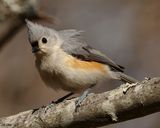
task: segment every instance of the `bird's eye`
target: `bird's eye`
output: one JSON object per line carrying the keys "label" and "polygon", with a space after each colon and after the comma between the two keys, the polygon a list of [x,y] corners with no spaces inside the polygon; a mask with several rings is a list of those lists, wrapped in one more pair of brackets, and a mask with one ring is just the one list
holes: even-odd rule
{"label": "bird's eye", "polygon": [[47,40],[44,36],[42,39],[42,43],[47,43]]}

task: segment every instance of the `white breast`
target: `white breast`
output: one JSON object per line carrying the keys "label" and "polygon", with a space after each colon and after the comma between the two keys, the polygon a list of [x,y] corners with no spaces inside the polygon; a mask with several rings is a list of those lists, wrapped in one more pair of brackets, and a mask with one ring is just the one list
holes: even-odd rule
{"label": "white breast", "polygon": [[[67,54],[60,49],[57,49],[56,52],[49,56],[45,57],[40,61],[37,59],[36,65],[40,73],[40,75],[46,84],[54,89],[63,89],[68,91],[77,92],[82,91],[91,86],[97,84],[98,81],[106,77],[107,71],[110,69],[106,66],[104,66],[104,72],[101,71],[97,68],[89,68],[93,65],[89,64],[89,63],[85,63],[85,68],[81,68],[83,67],[82,65],[76,66],[73,65],[73,63],[71,62],[75,61],[75,58]],[[82,64],[80,63],[82,62],[77,61],[74,64]],[[88,64],[88,68],[87,69],[87,64]],[[101,65],[96,65],[99,66]]]}

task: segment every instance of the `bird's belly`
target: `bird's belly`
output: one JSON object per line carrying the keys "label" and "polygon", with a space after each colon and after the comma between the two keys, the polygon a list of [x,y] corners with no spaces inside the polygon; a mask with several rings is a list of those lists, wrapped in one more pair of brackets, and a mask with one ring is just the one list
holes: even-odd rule
{"label": "bird's belly", "polygon": [[62,76],[59,74],[53,72],[47,71],[42,71],[41,69],[40,74],[40,75],[45,84],[50,87],[54,89],[54,90],[58,90],[62,88],[63,87],[61,87],[63,83],[62,82]]}
{"label": "bird's belly", "polygon": [[61,89],[73,92],[79,92],[83,91],[88,88],[97,84],[97,82],[98,82],[106,77],[109,69],[109,67],[100,63],[96,62],[91,62],[79,60],[71,56],[67,56],[62,59],[61,59],[50,64],[47,63],[47,66],[42,64],[41,66],[37,66],[38,69],[40,73],[40,75],[43,80],[47,85],[56,90],[57,89]]}
{"label": "bird's belly", "polygon": [[89,72],[77,70],[76,71],[74,70],[70,70],[70,74],[69,72],[68,75],[67,74],[65,79],[63,79],[64,81],[63,87],[61,87],[65,90],[67,90],[75,92],[79,92],[83,91],[88,88],[92,86],[95,86],[103,77],[99,74],[95,72]]}
{"label": "bird's belly", "polygon": [[90,87],[95,85],[101,80],[104,78],[105,78],[105,74],[98,70],[92,70],[88,68],[86,69],[76,68],[68,66],[62,71],[64,72],[58,73],[54,73],[54,71],[50,72],[45,72],[47,71],[40,73],[41,77],[46,84],[47,85],[55,90],[60,89],[76,93],[79,92],[81,92]]}
{"label": "bird's belly", "polygon": [[76,59],[75,61],[74,59],[67,62],[65,63],[67,64],[65,72],[64,71],[65,76],[64,83],[68,86],[63,86],[63,89],[68,90],[72,90],[76,92],[82,91],[90,87],[95,85],[101,80],[105,78],[107,73],[107,68],[105,65],[95,62],[90,62],[78,60]]}

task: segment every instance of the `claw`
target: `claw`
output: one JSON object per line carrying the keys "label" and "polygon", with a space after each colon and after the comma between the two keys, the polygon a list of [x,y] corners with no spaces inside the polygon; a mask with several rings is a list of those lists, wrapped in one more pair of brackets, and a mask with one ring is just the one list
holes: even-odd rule
{"label": "claw", "polygon": [[81,105],[81,104],[88,95],[91,89],[92,88],[88,88],[87,90],[83,92],[83,94],[79,97],[75,103],[75,108],[77,111],[77,107],[78,109]]}

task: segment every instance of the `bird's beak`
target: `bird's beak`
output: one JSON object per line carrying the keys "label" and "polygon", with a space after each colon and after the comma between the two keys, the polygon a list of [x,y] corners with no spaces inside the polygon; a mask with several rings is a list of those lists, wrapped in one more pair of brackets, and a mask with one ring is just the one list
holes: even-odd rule
{"label": "bird's beak", "polygon": [[38,46],[38,41],[35,41],[31,43],[32,51],[32,53],[38,53],[36,52],[40,51],[39,44]]}
{"label": "bird's beak", "polygon": [[36,53],[41,50],[37,47],[32,47],[32,53]]}

